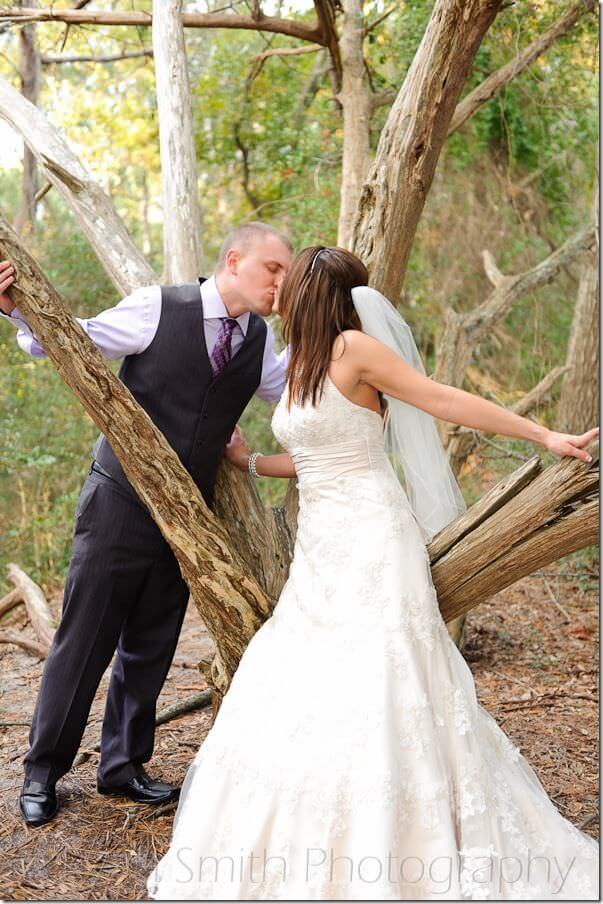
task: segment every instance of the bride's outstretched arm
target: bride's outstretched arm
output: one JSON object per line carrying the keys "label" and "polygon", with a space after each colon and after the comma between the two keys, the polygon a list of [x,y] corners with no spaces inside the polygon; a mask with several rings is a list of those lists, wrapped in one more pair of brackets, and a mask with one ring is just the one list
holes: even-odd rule
{"label": "bride's outstretched arm", "polygon": [[[295,466],[291,456],[285,453],[270,455],[258,455],[255,462],[256,473],[260,476],[291,478],[296,476]],[[242,470],[247,471],[251,450],[245,439],[241,430],[237,425],[230,441],[225,448],[225,455],[232,463]]]}
{"label": "bride's outstretched arm", "polygon": [[542,445],[559,456],[569,455],[588,462],[592,458],[582,447],[598,435],[599,427],[594,428],[581,435],[558,433],[469,392],[437,382],[420,373],[386,346],[366,334],[355,330],[346,332],[346,352],[349,356],[347,364],[355,370],[360,380],[383,392],[415,406],[442,420],[492,433],[525,439]]}

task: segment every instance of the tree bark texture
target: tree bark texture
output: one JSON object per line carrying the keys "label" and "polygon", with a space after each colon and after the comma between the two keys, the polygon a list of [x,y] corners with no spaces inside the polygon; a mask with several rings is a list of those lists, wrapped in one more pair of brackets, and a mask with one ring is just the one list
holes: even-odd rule
{"label": "tree bark texture", "polygon": [[404,280],[411,248],[417,227],[456,105],[469,70],[482,40],[501,7],[503,0],[436,0],[427,28],[383,129],[375,158],[362,191],[353,233],[352,250],[361,257],[369,269],[372,285],[397,304]]}
{"label": "tree bark texture", "polygon": [[[19,31],[19,67],[21,86],[21,94],[35,106],[38,106],[41,80],[41,64],[36,39],[36,24],[26,24]],[[35,227],[37,180],[37,170],[35,157],[25,142],[23,158],[22,191],[20,205],[14,224],[16,229],[23,238],[27,240],[34,233]]]}
{"label": "tree bark texture", "polygon": [[[462,516],[435,538],[430,547],[432,554],[432,576],[437,589],[440,608],[446,620],[463,615],[479,602],[513,583],[521,577],[580,548],[597,542],[599,513],[598,478],[599,444],[596,440],[587,447],[594,459],[588,464],[567,456],[535,476],[536,469],[528,463],[520,468],[519,474],[503,480]],[[507,482],[516,483],[518,476],[528,484],[484,518],[492,497],[500,504]],[[451,547],[446,534],[458,537]],[[477,523],[473,520],[477,510]]]}
{"label": "tree bark texture", "polygon": [[363,52],[365,29],[361,0],[343,0],[343,24],[340,42],[342,70],[342,85],[340,95],[343,117],[342,175],[340,209],[337,244],[342,247],[350,248],[354,221],[358,210],[358,203],[370,162],[369,138],[370,134],[371,94]]}
{"label": "tree bark texture", "polygon": [[[582,433],[599,423],[599,342],[600,336],[599,297],[598,246],[594,245],[584,254],[566,359],[567,371],[561,391],[559,403],[559,415],[560,429],[573,433]],[[598,180],[595,186],[592,212],[594,222],[598,221],[598,199],[599,187]]]}
{"label": "tree bark texture", "polygon": [[193,121],[182,17],[182,0],[153,0],[153,44],[155,67],[162,175],[164,280],[168,284],[196,281],[201,271],[202,262],[201,247],[201,216],[199,202],[196,157]]}

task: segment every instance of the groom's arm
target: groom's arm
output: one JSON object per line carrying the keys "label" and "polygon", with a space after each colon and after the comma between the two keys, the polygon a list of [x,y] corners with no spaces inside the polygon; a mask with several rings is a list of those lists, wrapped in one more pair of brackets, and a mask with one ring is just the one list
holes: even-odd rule
{"label": "groom's arm", "polygon": [[[106,358],[113,360],[144,351],[151,343],[156,333],[161,312],[161,286],[151,286],[138,289],[114,306],[90,318],[75,318]],[[17,342],[20,348],[33,357],[42,358],[47,356],[18,308],[14,307],[9,313],[2,312],[7,320],[17,328]]]}
{"label": "groom's arm", "polygon": [[255,394],[267,402],[276,402],[280,399],[286,383],[286,374],[289,356],[289,349],[288,345],[279,355],[274,350],[274,335],[271,326],[267,323],[267,333],[264,351],[261,380]]}

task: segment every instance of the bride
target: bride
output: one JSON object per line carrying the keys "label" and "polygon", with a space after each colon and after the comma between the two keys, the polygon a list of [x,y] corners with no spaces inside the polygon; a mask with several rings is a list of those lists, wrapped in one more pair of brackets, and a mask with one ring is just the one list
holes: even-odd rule
{"label": "bride", "polygon": [[472,673],[446,631],[433,585],[425,543],[465,509],[432,417],[541,444],[558,455],[591,460],[584,447],[598,432],[598,427],[578,436],[554,432],[467,392],[431,380],[425,375],[408,327],[390,302],[367,286],[367,271],[359,259],[345,249],[317,247],[305,249],[296,259],[282,287],[279,304],[284,336],[290,347],[288,386],[273,416],[273,431],[287,453],[271,456],[252,454],[239,432],[227,447],[229,459],[259,476],[298,477],[299,525],[289,577],[273,612],[247,647],[213,726],[186,775],[169,849],[148,879],[148,893],[158,900],[307,899],[403,900],[478,899],[598,900],[598,844],[561,816],[525,758],[478,703]]}

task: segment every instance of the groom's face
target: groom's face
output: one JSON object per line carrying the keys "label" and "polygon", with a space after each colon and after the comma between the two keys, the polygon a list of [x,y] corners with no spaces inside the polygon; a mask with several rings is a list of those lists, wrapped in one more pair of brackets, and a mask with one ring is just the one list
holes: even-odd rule
{"label": "groom's face", "polygon": [[249,310],[261,316],[268,316],[277,302],[278,293],[281,284],[290,267],[292,255],[287,246],[275,235],[257,236],[245,250],[233,252],[237,255],[234,268],[234,273],[236,288],[241,300]]}

